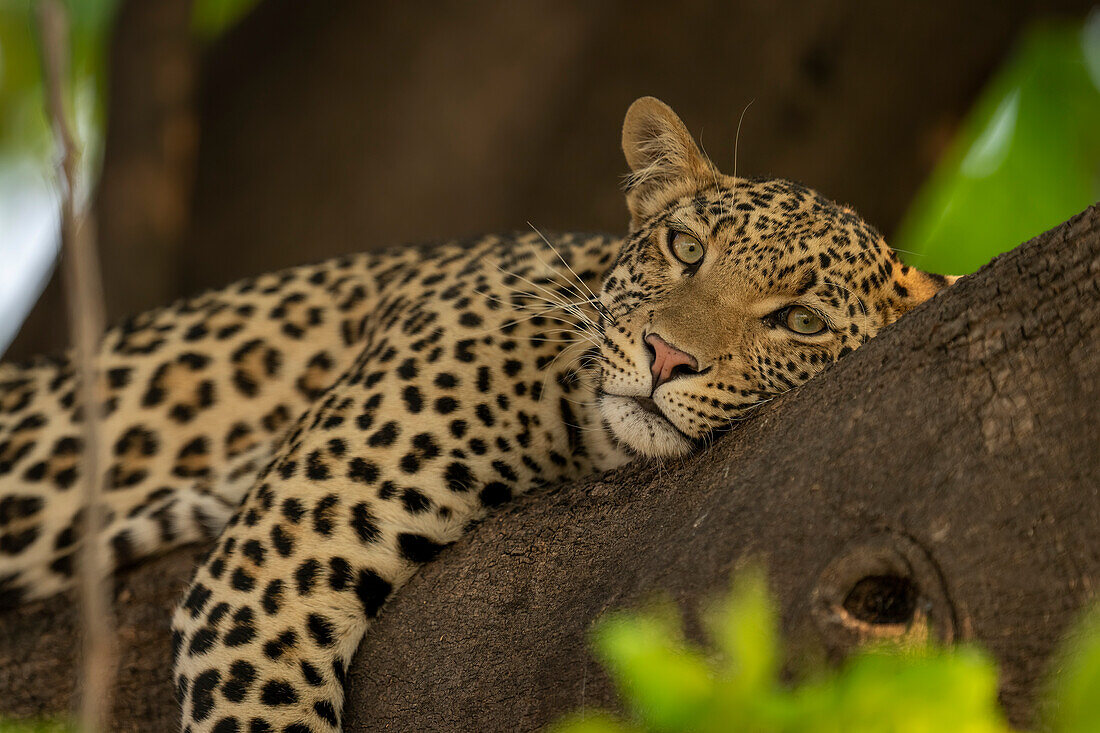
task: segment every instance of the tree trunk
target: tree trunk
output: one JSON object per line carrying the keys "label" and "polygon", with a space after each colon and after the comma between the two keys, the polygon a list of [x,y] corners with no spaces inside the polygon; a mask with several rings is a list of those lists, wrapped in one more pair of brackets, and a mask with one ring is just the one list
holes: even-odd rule
{"label": "tree trunk", "polygon": [[[990,650],[1002,666],[1001,696],[1014,724],[1028,724],[1051,651],[1100,584],[1100,453],[1095,449],[1100,421],[1100,214],[1100,204],[963,280],[803,387],[771,403],[703,454],[681,462],[633,465],[594,480],[536,494],[493,516],[404,587],[369,633],[350,672],[346,730],[530,731],[581,705],[614,705],[609,679],[586,652],[586,633],[599,614],[668,594],[693,616],[701,604],[727,586],[731,571],[748,557],[762,560],[779,601],[792,672],[806,659],[837,658],[861,639],[895,635],[915,622],[946,641],[975,640]],[[169,669],[168,610],[181,592],[196,550],[183,550],[121,575],[118,584],[121,663],[115,727],[119,730],[171,730],[175,720]],[[55,599],[0,616],[0,714],[30,715],[67,709],[74,684],[75,616],[67,599]]]}

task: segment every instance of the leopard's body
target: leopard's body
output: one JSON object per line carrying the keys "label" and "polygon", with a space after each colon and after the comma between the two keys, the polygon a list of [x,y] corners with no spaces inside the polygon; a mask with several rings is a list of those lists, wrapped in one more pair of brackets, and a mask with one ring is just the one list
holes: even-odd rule
{"label": "leopard's body", "polygon": [[[623,145],[635,174],[627,193],[633,221],[627,238],[534,233],[359,256],[259,278],[157,311],[109,333],[100,358],[107,386],[105,480],[111,520],[100,535],[119,564],[220,531],[175,615],[176,682],[186,731],[338,731],[345,671],[360,638],[389,595],[487,510],[537,486],[580,477],[641,456],[683,456],[759,404],[811,378],[947,282],[902,266],[875,231],[846,209],[795,183],[723,177],[699,152],[668,107],[646,98],[628,112]],[[70,368],[62,361],[0,370],[0,597],[16,601],[55,593],[69,582],[77,534],[75,491],[80,428]],[[800,329],[821,323],[818,333],[791,331],[792,312]]]}

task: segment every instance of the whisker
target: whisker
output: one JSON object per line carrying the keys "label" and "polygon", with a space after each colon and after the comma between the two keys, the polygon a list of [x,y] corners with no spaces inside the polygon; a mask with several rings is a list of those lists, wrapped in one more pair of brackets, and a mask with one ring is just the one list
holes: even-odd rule
{"label": "whisker", "polygon": [[[537,294],[526,291],[508,288],[516,295],[531,299],[543,304],[544,311],[536,312],[533,317],[547,313],[554,310],[563,310],[572,314],[580,320],[597,327],[598,323],[582,310],[580,306],[587,304],[587,301],[570,302],[551,300]],[[504,300],[484,291],[476,290],[474,292],[491,301],[496,302],[510,309],[525,310],[534,310],[531,306],[518,303],[508,300]]]}
{"label": "whisker", "polygon": [[[559,298],[560,294],[542,286],[519,274],[506,271],[495,263],[492,263],[495,268],[504,275],[516,278],[525,282],[541,291],[554,302],[560,305],[566,302]],[[505,287],[510,287],[505,283],[501,283]],[[530,294],[533,296],[536,294]]]}
{"label": "whisker", "polygon": [[583,288],[583,291],[579,289],[575,291],[583,297],[585,291],[594,301],[597,296],[571,266],[560,252],[540,230],[529,221],[528,225],[564,265],[575,280],[570,280],[559,270],[542,259],[535,248],[533,242],[531,245],[532,251],[536,259],[550,271],[557,275],[567,284],[573,288]]}
{"label": "whisker", "polygon": [[[547,298],[536,293],[512,289],[513,294],[523,297],[548,306],[552,309],[558,309],[567,311],[588,322],[596,323],[590,314],[583,312],[583,306],[592,304],[588,301],[570,301],[553,299]],[[510,306],[520,309],[530,310],[530,306],[510,302]]]}
{"label": "whisker", "polygon": [[862,299],[855,293],[851,290],[833,281],[823,277],[823,281],[827,284],[842,290],[848,293],[859,303],[864,315],[867,315],[868,311]]}
{"label": "whisker", "polygon": [[735,140],[733,162],[733,177],[737,177],[738,150],[740,130],[745,116],[748,110],[755,101],[755,97],[744,107],[740,116],[735,136]]}
{"label": "whisker", "polygon": [[518,325],[539,318],[555,321],[569,327],[557,330],[561,332],[566,331],[593,338],[598,336],[602,336],[602,332],[595,323],[587,322],[578,322],[572,319],[558,315],[550,311],[538,312],[522,317],[512,317],[507,319],[498,327],[492,327],[480,332],[479,336],[495,332],[501,328]]}
{"label": "whisker", "polygon": [[[549,364],[545,367],[546,373],[542,382],[541,387],[542,393],[545,394],[545,390],[548,379],[554,373],[553,370],[554,364],[568,351],[576,346],[584,346],[583,342],[578,341],[570,346],[562,348],[554,357]],[[568,365],[570,362],[566,362]],[[587,351],[587,346],[585,350]]]}
{"label": "whisker", "polygon": [[[606,308],[599,300],[598,295],[594,292],[591,289],[565,259],[557,248],[551,243],[547,237],[528,220],[528,224],[565,266],[573,276],[578,284],[591,296],[593,305],[605,315],[608,315]],[[578,292],[579,296],[584,294]],[[562,275],[563,280],[566,278]]]}
{"label": "whisker", "polygon": [[[701,129],[698,137],[699,141],[699,145],[708,162],[711,162],[711,170],[714,186],[715,184],[716,193],[719,197],[719,201],[721,202],[723,198],[717,175],[717,170],[711,161],[710,157],[703,145],[702,138],[702,129]],[[725,216],[728,215],[728,211],[723,210],[721,215]]]}

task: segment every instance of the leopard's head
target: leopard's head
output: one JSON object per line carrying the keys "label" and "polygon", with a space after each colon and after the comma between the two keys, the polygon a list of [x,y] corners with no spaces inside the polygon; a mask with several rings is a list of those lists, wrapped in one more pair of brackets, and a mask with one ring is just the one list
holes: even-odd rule
{"label": "leopard's head", "polygon": [[902,264],[879,233],[851,210],[791,181],[736,178],[722,174],[701,152],[677,115],[660,100],[649,97],[637,100],[626,113],[622,145],[630,169],[626,198],[632,219],[629,234],[614,265],[607,271],[599,297],[603,314],[602,343],[597,361],[599,409],[607,427],[624,447],[641,455],[667,457],[685,454],[759,404],[800,385],[948,284],[953,278],[927,274]]}

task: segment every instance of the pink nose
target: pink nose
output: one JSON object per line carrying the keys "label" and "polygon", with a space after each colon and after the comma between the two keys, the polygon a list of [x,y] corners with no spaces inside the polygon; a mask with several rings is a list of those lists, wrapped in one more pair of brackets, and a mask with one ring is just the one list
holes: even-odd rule
{"label": "pink nose", "polygon": [[671,345],[659,336],[655,334],[649,334],[644,341],[649,345],[653,353],[653,361],[651,367],[653,378],[653,390],[657,389],[660,385],[671,380],[676,375],[694,373],[698,371],[698,364],[696,359],[689,354]]}

